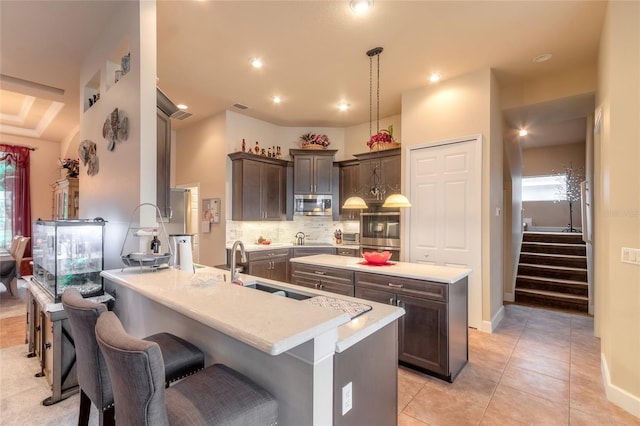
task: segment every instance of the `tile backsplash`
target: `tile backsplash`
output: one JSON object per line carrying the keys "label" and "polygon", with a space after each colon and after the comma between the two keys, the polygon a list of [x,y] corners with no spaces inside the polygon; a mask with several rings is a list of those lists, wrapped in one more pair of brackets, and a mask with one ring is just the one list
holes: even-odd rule
{"label": "tile backsplash", "polygon": [[236,240],[240,240],[247,244],[256,243],[258,238],[261,236],[272,241],[272,243],[294,243],[296,233],[303,232],[307,235],[305,241],[307,244],[316,243],[334,243],[334,233],[338,228],[343,232],[359,232],[360,225],[358,221],[332,221],[330,217],[312,217],[296,216],[293,221],[258,221],[254,222],[238,221],[226,221],[226,244],[230,245]]}

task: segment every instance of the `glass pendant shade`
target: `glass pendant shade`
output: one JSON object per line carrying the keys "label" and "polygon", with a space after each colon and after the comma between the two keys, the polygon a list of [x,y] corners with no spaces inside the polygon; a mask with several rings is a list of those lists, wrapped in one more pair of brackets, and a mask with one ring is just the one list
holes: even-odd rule
{"label": "glass pendant shade", "polygon": [[382,207],[386,207],[401,208],[411,207],[411,204],[407,198],[407,197],[402,194],[393,194],[387,197]]}
{"label": "glass pendant shade", "polygon": [[345,202],[342,207],[344,209],[367,209],[368,207],[366,203],[361,197],[354,196],[346,199]]}

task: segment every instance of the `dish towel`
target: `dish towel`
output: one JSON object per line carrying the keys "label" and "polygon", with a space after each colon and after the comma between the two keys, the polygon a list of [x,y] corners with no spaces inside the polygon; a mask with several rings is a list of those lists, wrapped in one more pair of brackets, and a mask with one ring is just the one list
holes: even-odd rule
{"label": "dish towel", "polygon": [[369,305],[363,304],[358,302],[354,302],[325,296],[317,296],[302,301],[305,303],[309,303],[315,305],[320,306],[347,313],[353,319],[360,315],[369,311],[373,308]]}

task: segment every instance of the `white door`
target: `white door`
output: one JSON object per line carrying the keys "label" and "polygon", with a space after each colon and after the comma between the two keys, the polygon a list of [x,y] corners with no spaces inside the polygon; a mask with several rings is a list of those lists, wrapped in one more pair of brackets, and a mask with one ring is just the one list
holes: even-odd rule
{"label": "white door", "polygon": [[482,315],[481,261],[481,191],[482,187],[481,164],[481,141],[479,137],[471,139],[464,139],[450,143],[411,148],[408,161],[408,179],[409,193],[412,206],[408,214],[408,250],[410,262],[433,264],[469,268],[473,270],[469,278],[469,326],[477,328],[481,327]]}

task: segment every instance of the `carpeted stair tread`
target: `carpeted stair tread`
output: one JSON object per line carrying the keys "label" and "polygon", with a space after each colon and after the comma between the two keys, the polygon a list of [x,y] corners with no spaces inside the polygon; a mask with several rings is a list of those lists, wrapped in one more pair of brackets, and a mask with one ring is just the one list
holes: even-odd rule
{"label": "carpeted stair tread", "polygon": [[587,264],[587,260],[586,256],[577,255],[557,254],[542,253],[520,252],[520,262],[524,264],[532,264],[553,266],[574,267],[586,268]]}
{"label": "carpeted stair tread", "polygon": [[544,242],[567,243],[584,244],[581,233],[543,232],[535,232],[525,231],[523,235],[523,242],[535,242],[539,241]]}
{"label": "carpeted stair tread", "polygon": [[583,255],[586,255],[586,245],[582,244],[549,243],[541,242],[523,242],[521,248],[522,252],[535,253],[558,254]]}
{"label": "carpeted stair tread", "polygon": [[517,278],[530,279],[538,281],[561,284],[574,285],[579,286],[583,286],[587,287],[589,283],[582,281],[570,280],[554,278],[546,277],[535,276],[521,275],[517,275]]}
{"label": "carpeted stair tread", "polygon": [[563,266],[549,265],[533,264],[527,263],[519,263],[519,266],[538,268],[548,270],[564,271],[581,272],[585,272],[586,274],[587,269],[585,268],[565,267]]}
{"label": "carpeted stair tread", "polygon": [[516,292],[533,294],[562,299],[580,301],[584,301],[588,303],[588,297],[584,296],[574,295],[557,292],[551,291],[540,290],[528,289],[516,289]]}

